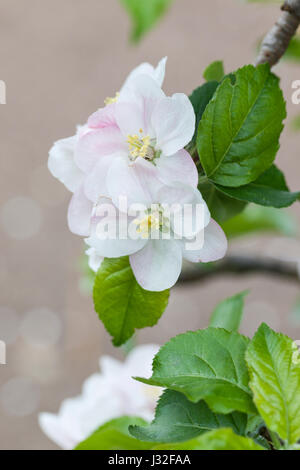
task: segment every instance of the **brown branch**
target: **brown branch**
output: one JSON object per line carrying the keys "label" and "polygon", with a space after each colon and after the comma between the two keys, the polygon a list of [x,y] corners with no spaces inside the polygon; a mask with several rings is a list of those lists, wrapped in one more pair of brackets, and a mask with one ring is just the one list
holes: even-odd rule
{"label": "brown branch", "polygon": [[259,274],[265,274],[277,277],[280,277],[286,280],[291,280],[298,283],[300,282],[298,267],[296,262],[286,262],[279,260],[266,258],[264,259],[247,256],[232,256],[234,255],[225,257],[222,261],[209,265],[202,264],[194,265],[183,271],[179,279],[179,283],[184,283],[198,281],[205,281],[224,274],[240,275]]}
{"label": "brown branch", "polygon": [[281,9],[283,13],[276,23],[268,33],[263,40],[259,54],[255,62],[255,66],[262,63],[269,63],[271,67],[276,64],[284,54],[300,23],[300,0],[286,0]]}

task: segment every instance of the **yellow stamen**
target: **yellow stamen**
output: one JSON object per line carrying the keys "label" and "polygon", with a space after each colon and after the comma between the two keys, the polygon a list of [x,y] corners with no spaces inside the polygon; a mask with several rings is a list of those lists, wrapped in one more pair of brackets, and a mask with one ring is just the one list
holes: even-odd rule
{"label": "yellow stamen", "polygon": [[134,222],[138,227],[137,228],[137,232],[141,234],[142,238],[147,239],[149,236],[149,232],[152,230],[150,229],[159,230],[160,225],[159,216],[157,216],[153,214],[150,214],[141,219],[135,219]]}
{"label": "yellow stamen", "polygon": [[[134,134],[136,135],[128,135],[127,142],[129,144],[129,148],[130,154],[134,159],[138,157],[146,158],[148,156],[150,144],[150,137],[148,136],[141,136]],[[140,133],[142,134],[144,130],[140,129]]]}
{"label": "yellow stamen", "polygon": [[117,102],[120,94],[118,91],[115,96],[116,97],[107,97],[104,101],[105,105],[107,105],[112,104]]}

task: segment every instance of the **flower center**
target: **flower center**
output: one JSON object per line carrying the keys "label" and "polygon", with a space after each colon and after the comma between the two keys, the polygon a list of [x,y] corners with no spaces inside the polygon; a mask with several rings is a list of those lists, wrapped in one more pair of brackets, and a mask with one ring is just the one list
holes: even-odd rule
{"label": "flower center", "polygon": [[144,217],[135,219],[133,223],[137,225],[137,233],[141,234],[142,238],[147,239],[151,233],[152,229],[155,232],[159,231],[162,232],[167,232],[170,227],[170,222],[169,217],[165,216],[162,208],[158,204],[157,207],[148,210]]}
{"label": "flower center", "polygon": [[108,97],[104,100],[104,104],[107,105],[112,104],[117,102],[120,94],[118,91],[115,96],[116,97]]}
{"label": "flower center", "polygon": [[139,157],[144,158],[148,160],[152,160],[155,156],[155,152],[153,146],[151,145],[151,141],[150,136],[143,136],[143,129],[140,129],[140,135],[135,134],[133,135],[128,135],[127,140],[128,145],[129,143],[129,147],[130,157],[132,161]]}
{"label": "flower center", "polygon": [[149,234],[152,230],[150,229],[159,230],[160,225],[158,217],[152,214],[150,214],[141,219],[135,219],[134,223],[137,225],[137,232],[141,234],[142,238],[146,239],[149,238]]}

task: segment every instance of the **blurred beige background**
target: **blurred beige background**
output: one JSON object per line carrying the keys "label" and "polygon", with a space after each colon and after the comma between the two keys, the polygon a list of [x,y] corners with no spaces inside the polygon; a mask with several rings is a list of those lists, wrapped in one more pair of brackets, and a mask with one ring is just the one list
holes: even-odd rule
{"label": "blurred beige background", "polygon": [[[7,105],[0,105],[1,184],[0,189],[0,278],[1,288],[0,311],[0,338],[8,341],[7,366],[0,366],[0,449],[53,449],[57,448],[41,432],[37,423],[37,415],[40,410],[56,412],[62,399],[79,393],[83,379],[98,369],[98,358],[103,352],[122,358],[122,351],[113,349],[108,336],[93,310],[92,300],[80,286],[80,272],[78,261],[83,248],[82,240],[69,232],[66,223],[67,207],[70,195],[47,171],[47,154],[54,140],[73,134],[76,124],[84,122],[91,113],[101,106],[105,97],[114,95],[131,69],[146,60],[154,64],[165,55],[169,56],[165,92],[190,92],[202,82],[202,70],[213,60],[224,58],[227,72],[253,61],[256,42],[274,22],[278,15],[278,5],[245,4],[238,0],[177,0],[164,20],[136,48],[128,44],[129,20],[117,0],[0,0],[0,78],[7,84]],[[296,338],[300,338],[300,324],[293,323],[290,314],[300,287],[292,282],[252,275],[248,277],[217,279],[202,285],[180,286],[173,290],[168,310],[157,326],[139,333],[137,341],[162,343],[177,333],[206,326],[211,311],[218,301],[245,288],[250,288],[242,331],[250,335],[262,320]],[[299,189],[299,135],[288,130],[284,133],[278,163],[285,170],[291,189]],[[283,63],[277,68],[292,117],[300,112],[300,106],[291,105],[291,82],[300,78],[300,66]],[[277,250],[276,240],[260,237],[233,243],[231,251],[263,252]],[[290,246],[297,256],[297,243]]]}

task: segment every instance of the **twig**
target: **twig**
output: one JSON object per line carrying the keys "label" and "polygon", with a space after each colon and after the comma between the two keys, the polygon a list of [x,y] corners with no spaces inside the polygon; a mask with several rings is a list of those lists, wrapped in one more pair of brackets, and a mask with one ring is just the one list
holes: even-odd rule
{"label": "twig", "polygon": [[224,274],[224,273],[236,275],[247,275],[252,273],[261,274],[267,274],[273,276],[281,277],[287,280],[291,280],[295,282],[300,282],[298,267],[296,262],[287,262],[266,258],[256,258],[248,256],[235,256],[228,256],[221,261],[209,265],[201,264],[192,266],[183,271],[179,279],[179,282],[184,283],[198,281],[205,281],[213,277],[217,277]]}
{"label": "twig", "polygon": [[268,62],[272,66],[278,62],[285,52],[300,23],[300,0],[286,0],[282,6],[283,13],[276,23],[268,33],[263,40],[259,54],[256,60],[255,65]]}

